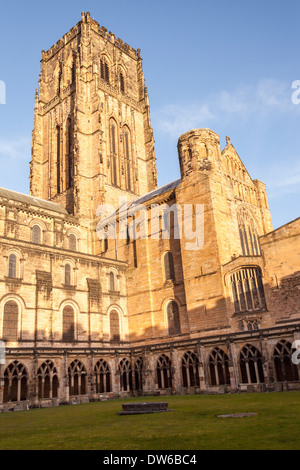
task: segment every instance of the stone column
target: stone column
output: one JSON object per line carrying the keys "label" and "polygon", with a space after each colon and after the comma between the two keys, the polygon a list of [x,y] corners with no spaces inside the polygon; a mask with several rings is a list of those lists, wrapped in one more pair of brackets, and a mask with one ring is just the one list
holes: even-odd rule
{"label": "stone column", "polygon": [[38,355],[36,350],[35,349],[33,353],[34,353],[31,365],[31,369],[29,378],[28,397],[32,404],[36,404],[39,402],[38,389],[38,381],[37,377],[38,365]]}
{"label": "stone column", "polygon": [[111,373],[112,383],[112,390],[114,394],[119,395],[120,393],[120,374],[118,369],[119,361],[119,357],[120,356],[116,355],[113,360],[111,364],[111,368],[112,374]]}
{"label": "stone column", "polygon": [[200,388],[200,392],[203,392],[208,390],[208,379],[206,371],[205,354],[205,348],[202,346],[200,341],[199,340],[197,344],[197,348],[199,359],[199,374]]}
{"label": "stone column", "polygon": [[230,382],[230,386],[231,390],[238,390],[239,384],[239,378],[238,363],[236,359],[237,355],[236,354],[235,344],[231,341],[230,340],[227,344],[228,349],[229,353],[229,364]]}
{"label": "stone column", "polygon": [[180,354],[177,350],[171,349],[170,352],[171,365],[172,383],[172,394],[175,394],[179,392],[181,388],[181,377],[180,358]]}
{"label": "stone column", "polygon": [[69,388],[68,367],[68,354],[65,350],[64,354],[61,359],[61,371],[60,388],[60,392],[59,396],[60,400],[65,402],[69,402],[70,397]]}
{"label": "stone column", "polygon": [[88,392],[89,397],[95,397],[96,391],[95,380],[96,382],[96,376],[94,373],[94,368],[95,364],[94,357],[94,351],[91,351],[90,358],[89,357],[90,370],[88,374],[90,380],[89,381],[89,389],[87,390]]}
{"label": "stone column", "polygon": [[[136,384],[135,375],[135,359],[132,352],[131,353],[130,359],[131,371],[132,389],[134,396],[137,396]],[[128,391],[129,389],[129,382],[128,384]]]}
{"label": "stone column", "polygon": [[261,350],[262,354],[262,364],[266,387],[270,387],[273,383],[274,385],[275,377],[275,373],[273,365],[271,347],[269,344],[268,338],[265,338],[262,334],[260,337]]}
{"label": "stone column", "polygon": [[146,348],[143,352],[143,394],[149,395],[154,394],[156,390],[155,383],[155,373],[156,375],[155,361],[153,355],[153,354],[150,350]]}

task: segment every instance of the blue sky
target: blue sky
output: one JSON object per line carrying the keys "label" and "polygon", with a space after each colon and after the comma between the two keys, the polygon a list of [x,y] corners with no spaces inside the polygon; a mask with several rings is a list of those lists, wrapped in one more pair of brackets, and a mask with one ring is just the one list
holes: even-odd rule
{"label": "blue sky", "polygon": [[172,1],[117,0],[113,2],[75,1],[54,2],[37,1],[5,3],[1,8],[0,49],[0,80],[6,84],[6,104],[0,104],[0,186],[29,193],[29,164],[31,152],[30,142],[33,125],[34,96],[38,81],[42,49],[47,50],[81,19],[81,11],[88,11],[97,21],[133,47],[141,49],[144,72],[150,98],[151,117],[155,140],[159,186],[180,177],[177,153],[178,136],[192,128],[209,127],[220,135],[221,147],[225,147],[225,135],[229,137],[252,177],[266,182],[274,229],[299,216],[300,182],[300,105],[292,102],[293,82],[300,79],[299,29],[300,1],[266,0],[246,2],[241,0],[217,0],[208,2],[200,0]]}

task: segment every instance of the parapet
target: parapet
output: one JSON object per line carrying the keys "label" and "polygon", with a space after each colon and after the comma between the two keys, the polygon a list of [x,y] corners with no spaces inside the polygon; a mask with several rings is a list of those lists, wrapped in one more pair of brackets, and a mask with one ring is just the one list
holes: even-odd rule
{"label": "parapet", "polygon": [[133,48],[126,43],[124,43],[122,39],[118,38],[111,32],[107,30],[104,26],[100,26],[100,24],[91,17],[89,12],[86,13],[82,12],[82,18],[80,22],[78,22],[76,26],[72,27],[70,31],[67,33],[60,39],[47,51],[42,50],[42,60],[47,61],[52,57],[78,34],[80,33],[83,24],[90,24],[93,31],[104,37],[113,44],[127,54],[133,58],[138,59],[138,52]]}

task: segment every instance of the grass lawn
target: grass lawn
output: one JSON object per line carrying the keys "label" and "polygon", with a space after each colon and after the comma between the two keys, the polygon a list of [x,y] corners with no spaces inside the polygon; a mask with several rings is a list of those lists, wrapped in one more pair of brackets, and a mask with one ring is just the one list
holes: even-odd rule
{"label": "grass lawn", "polygon": [[[163,450],[276,449],[300,449],[300,392],[283,392],[279,393],[267,393],[247,394],[178,396],[116,400],[18,412],[8,412],[0,415],[0,450],[27,450],[31,449],[52,450]],[[122,410],[122,403],[130,401],[168,401],[170,409],[176,409],[172,412],[144,415],[120,416],[116,413]],[[256,412],[259,415],[243,418],[217,418],[217,414],[244,413]]]}

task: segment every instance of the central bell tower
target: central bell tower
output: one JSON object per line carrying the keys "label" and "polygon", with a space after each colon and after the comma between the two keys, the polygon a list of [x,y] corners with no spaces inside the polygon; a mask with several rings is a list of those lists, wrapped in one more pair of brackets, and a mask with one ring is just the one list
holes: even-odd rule
{"label": "central bell tower", "polygon": [[82,13],[82,20],[46,52],[42,51],[41,70],[38,89],[35,98],[34,128],[32,135],[32,154],[30,172],[30,195],[56,202],[65,206],[69,213],[90,221],[95,220],[97,207],[102,203],[118,205],[120,197],[126,196],[131,199],[155,189],[157,185],[157,175],[153,133],[151,126],[148,95],[144,80],[140,50],[134,49],[100,25],[86,13]]}

